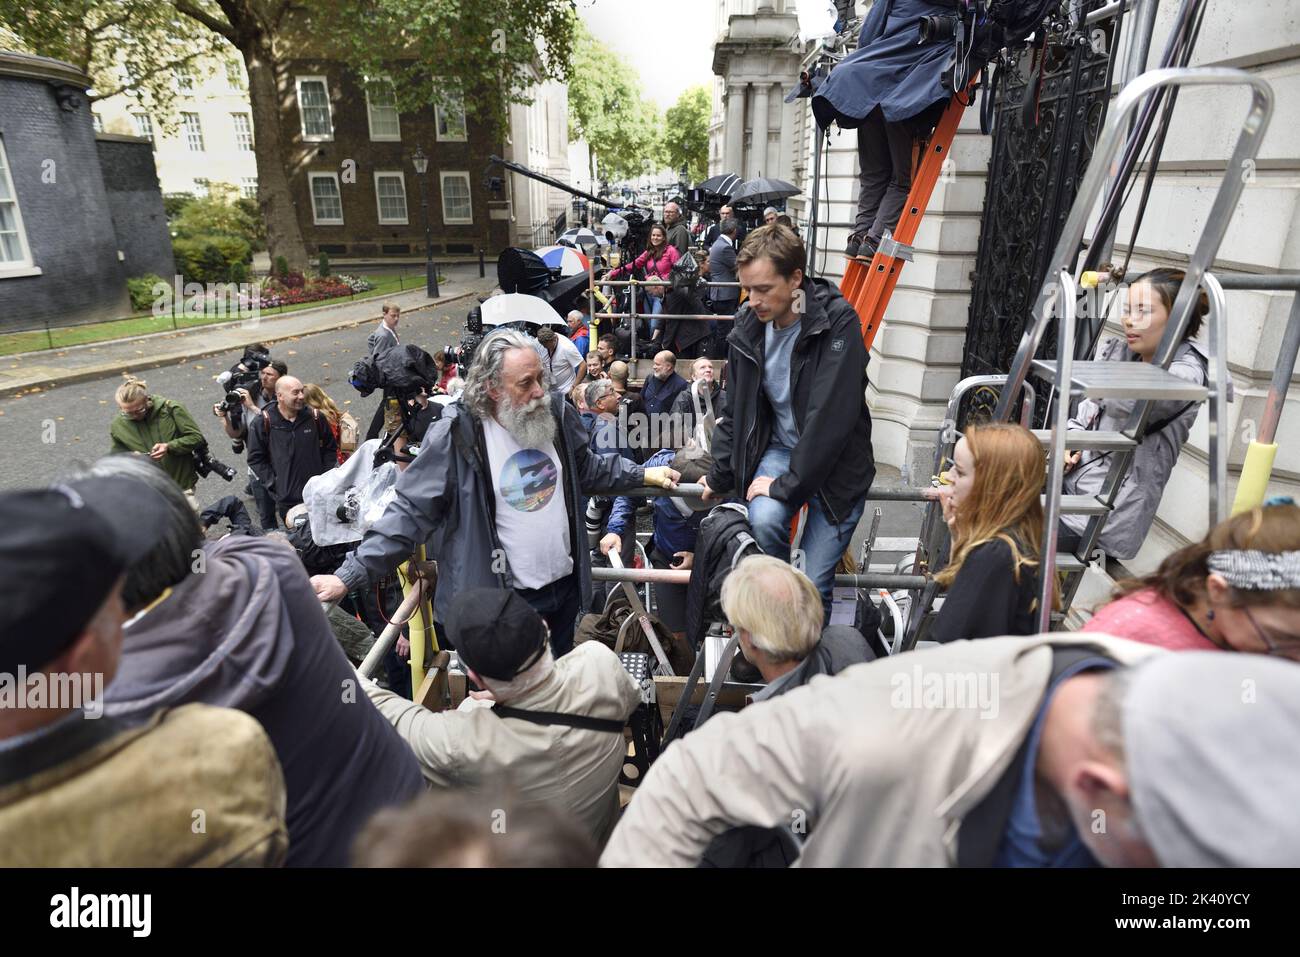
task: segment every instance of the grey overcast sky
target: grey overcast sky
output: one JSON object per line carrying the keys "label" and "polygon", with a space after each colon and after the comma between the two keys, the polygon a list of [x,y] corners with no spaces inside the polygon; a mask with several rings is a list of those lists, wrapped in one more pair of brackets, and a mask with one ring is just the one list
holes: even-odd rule
{"label": "grey overcast sky", "polygon": [[713,3],[705,0],[577,0],[580,15],[593,35],[632,67],[641,77],[643,94],[664,110],[671,106],[683,91],[699,83],[712,88],[712,48],[715,37]]}

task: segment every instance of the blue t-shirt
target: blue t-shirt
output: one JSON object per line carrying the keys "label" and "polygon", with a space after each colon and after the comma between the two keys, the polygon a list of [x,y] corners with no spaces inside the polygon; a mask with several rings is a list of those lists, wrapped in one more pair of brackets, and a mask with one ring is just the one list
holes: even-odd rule
{"label": "blue t-shirt", "polygon": [[798,441],[799,436],[792,405],[791,360],[793,348],[801,328],[801,321],[797,321],[784,329],[777,329],[774,323],[767,323],[765,331],[765,363],[763,388],[774,413],[771,441],[773,445],[792,450]]}
{"label": "blue t-shirt", "polygon": [[1045,717],[1056,689],[1066,680],[1086,670],[1115,668],[1115,662],[1099,657],[1081,660],[1065,670],[1052,684],[1045,695],[1029,735],[1026,760],[1000,847],[993,863],[994,867],[1056,867],[1075,868],[1100,866],[1073,828],[1063,845],[1051,852],[1044,850],[1040,844],[1042,829],[1035,798],[1035,777],[1037,756]]}

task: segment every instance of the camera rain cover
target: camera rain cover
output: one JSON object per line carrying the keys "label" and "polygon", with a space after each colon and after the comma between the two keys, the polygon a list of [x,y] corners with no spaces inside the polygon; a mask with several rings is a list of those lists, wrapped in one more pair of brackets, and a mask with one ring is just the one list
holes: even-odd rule
{"label": "camera rain cover", "polygon": [[[395,462],[386,462],[378,468],[373,467],[374,454],[381,443],[381,439],[372,439],[361,444],[356,451],[343,465],[310,479],[304,488],[303,497],[307,509],[313,542],[321,546],[336,545],[360,540],[382,513],[394,496],[396,482],[399,474]],[[350,516],[351,520],[340,519],[340,508]]]}

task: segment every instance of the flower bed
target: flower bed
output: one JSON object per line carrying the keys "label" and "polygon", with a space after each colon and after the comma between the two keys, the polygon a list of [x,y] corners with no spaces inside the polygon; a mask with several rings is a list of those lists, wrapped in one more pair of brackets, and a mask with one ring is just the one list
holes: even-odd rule
{"label": "flower bed", "polygon": [[268,309],[344,297],[373,289],[374,285],[364,278],[345,276],[333,276],[321,278],[305,278],[298,274],[291,273],[281,279],[273,278],[262,284],[259,308]]}

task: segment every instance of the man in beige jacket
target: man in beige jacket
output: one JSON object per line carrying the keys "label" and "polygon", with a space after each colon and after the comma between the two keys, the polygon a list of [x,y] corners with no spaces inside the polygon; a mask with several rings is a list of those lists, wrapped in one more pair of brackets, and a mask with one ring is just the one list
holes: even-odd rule
{"label": "man in beige jacket", "polygon": [[153,489],[127,478],[94,478],[45,490],[0,494],[0,581],[7,597],[0,605],[0,867],[278,866],[286,853],[285,786],[277,756],[260,724],[242,712],[196,704],[156,711],[134,722],[103,716],[103,691],[117,673],[122,644],[124,571],[131,560],[153,548],[163,504]]}
{"label": "man in beige jacket", "polygon": [[1100,635],[1060,634],[965,641],[867,663],[734,714],[720,715],[666,750],[647,775],[601,857],[602,866],[694,866],[715,834],[739,825],[786,826],[805,837],[800,865],[818,866],[1277,866],[1300,859],[1300,828],[1294,823],[1295,763],[1286,759],[1300,730],[1300,668],[1289,662],[1216,652],[1165,653],[1149,646]]}
{"label": "man in beige jacket", "polygon": [[[365,681],[368,696],[413,749],[427,780],[435,786],[461,786],[483,791],[504,783],[512,786],[526,803],[548,803],[581,823],[600,846],[609,837],[619,810],[617,782],[625,753],[623,724],[641,701],[640,690],[614,653],[598,642],[586,642],[557,660],[551,655],[547,625],[514,590],[475,588],[461,593],[453,602],[447,626],[468,676],[482,688],[453,712],[435,713]],[[484,805],[484,816],[499,810]]]}

